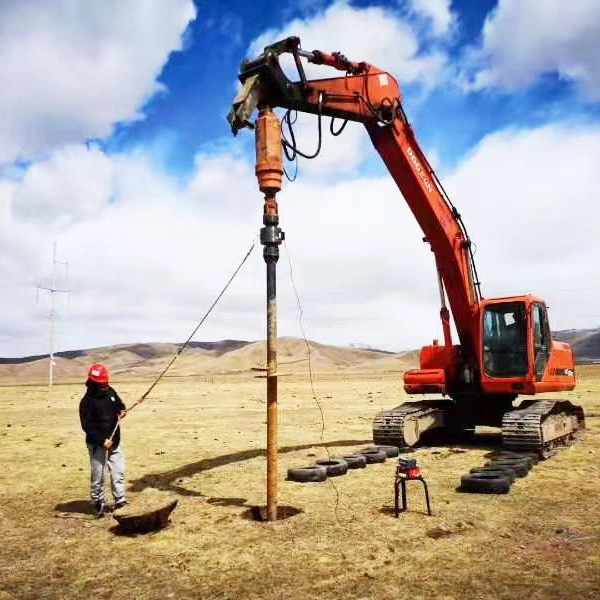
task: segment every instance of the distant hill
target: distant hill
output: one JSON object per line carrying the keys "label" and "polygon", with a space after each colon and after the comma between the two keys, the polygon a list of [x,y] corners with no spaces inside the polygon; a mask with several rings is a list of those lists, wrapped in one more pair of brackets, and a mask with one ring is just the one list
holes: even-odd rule
{"label": "distant hill", "polygon": [[567,342],[572,345],[576,360],[579,363],[600,362],[600,327],[598,328],[579,330],[566,330],[558,331],[553,333],[553,338],[559,341]]}
{"label": "distant hill", "polygon": [[[140,343],[138,344],[120,345],[101,348],[73,350],[57,352],[54,356],[58,358],[72,359],[90,356],[96,352],[104,352],[108,350],[117,351],[125,349],[145,359],[161,357],[166,353],[175,353],[183,344],[153,343]],[[189,342],[188,349],[200,348],[207,350],[212,350],[219,354],[242,347],[250,342],[235,340],[224,340],[213,342]],[[47,354],[13,358],[6,358],[0,357],[0,365],[5,364],[21,364],[49,358]]]}
{"label": "distant hill", "polygon": [[[60,352],[55,354],[55,382],[80,382],[84,380],[90,364],[94,362],[106,363],[114,380],[149,378],[158,374],[180,348],[182,344],[164,343],[122,345]],[[223,340],[214,342],[192,342],[175,363],[167,375],[180,377],[243,373],[259,374],[265,369],[266,341]],[[316,372],[337,372],[341,370],[381,372],[402,372],[417,365],[419,353],[413,352],[393,353],[379,350],[330,346],[309,341],[311,368]],[[0,384],[27,383],[46,383],[48,370],[48,355],[17,358],[0,358]],[[302,339],[283,337],[278,340],[279,373],[299,373],[307,371],[309,355],[306,342]]]}
{"label": "distant hill", "polygon": [[[175,353],[181,348],[181,344],[169,343],[138,343],[60,352],[55,355],[55,382],[80,382],[84,380],[89,366],[94,362],[103,362],[109,367],[112,377],[116,380],[143,378],[148,379],[160,373]],[[221,340],[213,342],[191,342],[168,373],[169,377],[208,376],[218,374],[252,373],[258,374],[265,369],[266,341]],[[400,373],[418,366],[418,350],[395,353],[369,348],[331,346],[310,341],[311,368],[318,373],[337,372],[345,370],[349,372],[369,372],[373,373],[394,372]],[[29,383],[46,383],[48,371],[48,355],[37,355],[18,358],[0,358],[0,384]],[[553,339],[569,342],[573,347],[577,363],[600,362],[600,328],[581,330],[566,330],[554,332]],[[308,370],[308,353],[305,340],[296,338],[284,337],[278,340],[279,373],[302,373]]]}

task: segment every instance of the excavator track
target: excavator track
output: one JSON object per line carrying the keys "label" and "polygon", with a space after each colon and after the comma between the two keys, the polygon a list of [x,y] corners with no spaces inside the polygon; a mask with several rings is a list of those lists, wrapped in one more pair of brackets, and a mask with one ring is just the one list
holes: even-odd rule
{"label": "excavator track", "polygon": [[502,441],[505,448],[513,450],[525,450],[537,452],[544,456],[551,456],[557,448],[571,445],[585,429],[585,421],[583,409],[565,400],[541,400],[539,401],[528,401],[524,403],[517,409],[505,413],[502,420]]}
{"label": "excavator track", "polygon": [[415,445],[425,431],[441,427],[447,424],[448,418],[454,407],[452,402],[443,400],[408,402],[389,410],[384,410],[373,419],[373,440],[376,445],[389,445],[401,448]]}

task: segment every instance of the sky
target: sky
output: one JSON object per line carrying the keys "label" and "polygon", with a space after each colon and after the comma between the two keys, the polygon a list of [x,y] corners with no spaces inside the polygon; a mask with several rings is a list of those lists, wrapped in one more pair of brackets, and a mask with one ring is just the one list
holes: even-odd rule
{"label": "sky", "polygon": [[[0,0],[0,277],[1,284],[0,357],[48,353],[50,296],[36,287],[51,285],[53,244],[69,270],[58,264],[55,286],[71,292],[56,295],[56,351],[135,342],[173,342],[185,340],[254,241],[262,222],[262,198],[254,178],[253,133],[244,130],[234,138],[224,117],[237,90],[238,64],[272,42],[296,34],[306,50],[340,51],[352,60],[369,62],[394,75],[402,88],[405,109],[420,143],[466,223],[476,247],[476,259],[485,298],[533,292],[547,301],[552,329],[588,328],[600,325],[600,207],[597,182],[600,163],[600,0],[372,0],[238,1],[54,0]],[[278,267],[279,336],[301,336],[300,315],[292,283],[291,264],[307,337],[325,343],[399,350],[416,348],[441,336],[437,282],[433,258],[411,213],[360,124],[351,123],[340,137],[332,138],[326,123],[322,152],[315,161],[299,160],[297,180],[285,183],[278,197],[285,242]],[[197,340],[265,339],[265,268],[259,244],[197,336]],[[315,117],[301,115],[297,124],[298,146],[308,152],[316,145]],[[311,66],[310,77],[326,76]]]}

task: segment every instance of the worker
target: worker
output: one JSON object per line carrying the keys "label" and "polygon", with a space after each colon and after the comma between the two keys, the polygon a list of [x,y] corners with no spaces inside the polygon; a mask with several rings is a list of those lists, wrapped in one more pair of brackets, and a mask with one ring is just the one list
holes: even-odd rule
{"label": "worker", "polygon": [[526,326],[526,316],[523,310],[516,309],[507,315],[512,322],[507,326],[504,334],[506,347],[505,356],[507,375],[510,373],[519,374],[524,374],[527,370],[527,356],[526,339],[527,335]]}
{"label": "worker", "polygon": [[120,420],[126,416],[126,408],[116,391],[109,384],[109,371],[103,364],[95,363],[89,369],[86,384],[87,390],[79,405],[81,425],[86,435],[86,444],[89,451],[91,476],[91,497],[96,517],[101,518],[107,509],[104,500],[104,476],[105,464],[110,469],[111,489],[114,501],[114,510],[118,509],[127,504],[125,493],[125,468],[124,457],[120,445]]}

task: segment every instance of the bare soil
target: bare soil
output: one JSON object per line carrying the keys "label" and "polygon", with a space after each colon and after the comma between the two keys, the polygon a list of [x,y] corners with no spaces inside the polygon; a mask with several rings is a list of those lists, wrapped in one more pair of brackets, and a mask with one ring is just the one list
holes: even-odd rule
{"label": "bare soil", "polygon": [[[169,527],[149,535],[118,536],[113,518],[93,519],[88,498],[88,457],[76,412],[83,385],[56,385],[51,395],[44,387],[0,387],[0,598],[83,598],[91,595],[106,598],[378,598],[587,598],[600,597],[600,487],[597,461],[600,454],[600,367],[580,367],[578,390],[564,395],[585,406],[588,428],[584,440],[535,467],[527,478],[517,480],[508,495],[494,496],[457,493],[460,475],[483,462],[495,445],[489,437],[476,446],[423,447],[414,453],[429,484],[434,517],[426,517],[420,487],[409,487],[409,512],[397,519],[392,515],[394,460],[317,484],[301,484],[285,481],[286,468],[308,464],[318,458],[358,449],[370,444],[372,415],[406,400],[398,374],[353,373],[319,374],[314,386],[324,412],[324,431],[307,376],[296,374],[280,379],[280,504],[302,511],[275,524],[251,521],[251,507],[265,503],[265,380],[250,375],[172,378],[159,385],[147,401],[130,413],[123,425],[122,444],[126,456],[129,497],[133,506],[149,493],[179,499]],[[148,381],[116,383],[115,387],[129,405],[146,389]]]}

